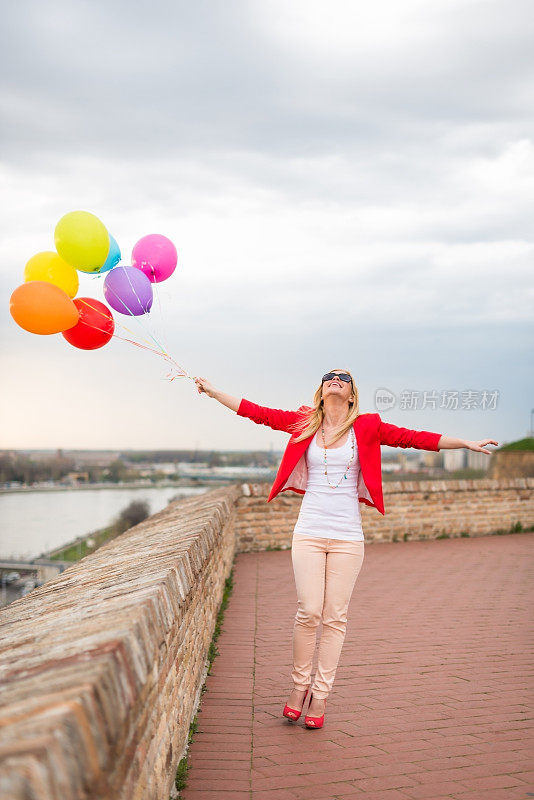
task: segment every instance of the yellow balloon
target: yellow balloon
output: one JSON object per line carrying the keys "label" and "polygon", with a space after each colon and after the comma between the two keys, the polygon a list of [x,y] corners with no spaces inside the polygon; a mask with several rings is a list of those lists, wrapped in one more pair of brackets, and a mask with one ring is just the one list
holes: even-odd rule
{"label": "yellow balloon", "polygon": [[75,268],[63,260],[57,253],[50,251],[36,253],[27,263],[24,272],[24,281],[43,281],[54,284],[60,288],[71,298],[75,296],[78,290],[79,284],[79,279]]}
{"label": "yellow balloon", "polygon": [[108,231],[101,221],[92,213],[84,211],[75,211],[65,214],[56,225],[54,236],[56,249],[59,254],[67,263],[84,272],[98,272],[105,262],[110,248],[110,241]]}

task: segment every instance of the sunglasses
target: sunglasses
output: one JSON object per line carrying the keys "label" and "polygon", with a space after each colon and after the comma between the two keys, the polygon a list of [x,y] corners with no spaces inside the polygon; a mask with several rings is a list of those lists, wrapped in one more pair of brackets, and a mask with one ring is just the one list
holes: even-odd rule
{"label": "sunglasses", "polygon": [[342,381],[352,383],[352,377],[346,373],[336,373],[330,372],[325,374],[322,378],[322,383],[332,380],[334,378],[338,378]]}

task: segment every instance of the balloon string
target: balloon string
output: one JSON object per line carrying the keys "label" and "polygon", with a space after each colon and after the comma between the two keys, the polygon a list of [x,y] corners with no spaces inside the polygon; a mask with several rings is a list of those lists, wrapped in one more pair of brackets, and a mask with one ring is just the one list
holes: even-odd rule
{"label": "balloon string", "polygon": [[[138,347],[149,351],[163,358],[168,362],[174,364],[178,367],[177,363],[169,355],[162,352],[153,348],[142,344],[126,337],[121,336],[115,333],[111,333],[112,336],[119,339],[130,343]],[[104,331],[106,330],[100,328],[95,325],[84,322],[84,324],[96,330],[109,335],[109,331]]]}
{"label": "balloon string", "polygon": [[[130,278],[129,272],[124,266],[123,268],[125,273],[128,281],[132,290],[135,295],[138,302],[141,307],[145,309],[145,313],[149,319],[150,317],[150,308],[146,308],[142,303]],[[167,352],[167,348],[163,346],[153,334],[152,330],[147,324],[147,331],[150,336],[163,351],[163,352]],[[144,274],[143,270],[139,270]]]}
{"label": "balloon string", "polygon": [[[120,296],[114,291],[113,287],[108,285],[106,288],[112,292],[119,302],[127,311],[129,315],[135,318],[136,322],[140,325],[143,330],[163,352],[167,352],[168,348],[159,341],[151,327],[147,323],[146,328],[136,314],[135,316],[132,311]],[[122,268],[125,274],[131,289],[135,296],[138,302],[140,307],[144,309],[144,314],[147,320],[150,318],[150,312],[141,301],[131,280],[130,275],[126,267],[122,266]],[[127,330],[128,330],[127,326],[122,326]],[[159,293],[157,297],[159,304]],[[153,267],[152,270],[155,275]],[[161,311],[161,304],[160,306],[160,313]]]}
{"label": "balloon string", "polygon": [[159,291],[157,285],[156,274],[153,265],[149,265],[151,266],[152,273],[154,280],[153,284],[155,288],[155,291],[158,304],[159,311],[161,316],[163,317],[161,303],[160,304]]}
{"label": "balloon string", "polygon": [[[156,273],[154,268],[150,263],[149,265],[152,271],[152,275],[154,279],[153,284],[159,310],[160,316],[162,323],[164,323],[164,317],[163,310],[160,299],[160,295],[158,287],[158,282],[156,279]],[[183,374],[173,374],[173,370],[165,377],[172,381],[178,377],[182,377],[186,376],[189,377],[183,367],[180,367]],[[190,379],[194,380],[193,378]]]}
{"label": "balloon string", "polygon": [[[113,332],[110,336],[132,344],[137,347],[151,352],[163,358],[173,367],[167,377],[172,381],[177,377],[187,377],[194,380],[178,362],[168,354],[155,349],[153,347],[147,346],[128,338],[119,335]],[[105,334],[109,335],[110,332],[100,328],[93,324],[84,321],[85,325]],[[83,301],[86,305],[99,313],[107,319],[110,318],[99,309],[94,308],[84,300]]]}
{"label": "balloon string", "polygon": [[123,270],[126,275],[128,281],[132,290],[135,295],[138,302],[141,308],[143,308],[144,312],[144,313],[148,313],[149,309],[145,307],[143,303],[141,301],[130,278],[130,276],[126,268],[122,267]]}
{"label": "balloon string", "polygon": [[[164,358],[170,363],[176,365],[165,377],[172,381],[178,377],[186,377],[194,381],[194,378],[188,374],[184,368],[175,361],[167,351],[167,348],[163,346],[153,334],[151,330],[145,329],[137,315],[134,315],[129,308],[113,289],[109,285],[108,287],[119,301],[135,319],[160,349],[159,351],[149,346],[143,345],[133,340],[118,335],[113,332],[114,337],[130,343],[140,348],[148,350]],[[131,281],[128,273],[124,267],[123,268],[131,288],[135,295],[141,308],[144,308]],[[91,306],[84,300],[85,304],[107,319],[110,319],[104,312]],[[161,316],[163,316],[158,290],[156,286],[156,296]],[[117,320],[115,321],[133,335],[136,335],[122,323]],[[110,333],[87,323],[86,323],[91,327],[104,333]],[[156,271],[151,266],[154,277]],[[140,337],[146,342],[149,340]],[[148,316],[150,312],[145,312]]]}
{"label": "balloon string", "polygon": [[[163,319],[162,309],[160,301],[156,278],[156,274],[153,266],[150,263],[150,270],[151,268],[154,280],[151,284],[155,292],[158,305],[160,313],[161,319]],[[168,349],[165,344],[161,345],[158,341],[159,346],[161,347],[165,353]],[[151,309],[147,311],[147,319],[151,320]],[[135,292],[134,288],[130,282],[133,291]],[[145,266],[145,261],[141,263]],[[127,273],[128,281],[129,279],[129,274]],[[145,274],[142,268],[141,271]],[[153,337],[155,339],[154,335]]]}
{"label": "balloon string", "polygon": [[[129,308],[109,284],[107,287],[114,295],[118,300],[127,310],[129,315],[136,320],[143,330],[153,341],[161,350],[163,352],[167,352],[166,349],[153,334],[151,330],[144,326],[138,318],[138,316],[133,314]],[[143,307],[138,297],[137,299],[141,307]],[[124,329],[127,327],[123,325]]]}
{"label": "balloon string", "polygon": [[[105,318],[105,319],[109,319],[108,315],[104,313],[100,308],[96,308],[91,305],[85,300],[81,299],[81,301],[88,307]],[[119,320],[114,318],[114,323],[119,325],[123,328],[134,337],[138,335],[136,332],[134,332]],[[149,345],[151,345],[149,341],[143,337],[139,337],[144,341]]]}
{"label": "balloon string", "polygon": [[158,283],[156,279],[156,275],[154,267],[150,265],[152,273],[154,280],[153,284],[155,291],[157,301],[160,315],[160,318],[164,328],[166,327],[164,323],[164,317],[162,307],[160,300],[160,295],[158,287]]}
{"label": "balloon string", "polygon": [[[151,330],[143,325],[138,318],[138,316],[134,314],[124,301],[115,291],[112,286],[107,285],[106,289],[112,292],[120,304],[127,310],[123,312],[119,312],[131,316],[141,327],[144,333],[150,337],[163,352],[166,352],[166,348],[160,343]],[[141,302],[130,280],[128,273],[126,273],[126,276],[141,308],[145,308]],[[117,323],[122,325],[123,328],[134,335],[139,335],[134,333],[126,326],[117,320]],[[145,309],[144,314],[148,313]],[[126,268],[120,267],[124,270]]]}

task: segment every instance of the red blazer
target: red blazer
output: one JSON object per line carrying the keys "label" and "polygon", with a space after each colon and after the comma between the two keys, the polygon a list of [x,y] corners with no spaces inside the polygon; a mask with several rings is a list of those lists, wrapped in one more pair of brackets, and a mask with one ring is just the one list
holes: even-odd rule
{"label": "red blazer", "polygon": [[[418,431],[398,426],[382,421],[378,413],[363,413],[358,416],[353,425],[357,443],[360,466],[357,489],[360,502],[376,508],[381,514],[385,514],[383,500],[381,466],[381,445],[406,448],[411,447],[424,450],[439,451],[438,443],[442,434],[428,431]],[[305,453],[313,438],[313,435],[297,443],[298,433],[292,433],[286,448],[267,501],[270,502],[279,492],[291,490],[300,494],[305,494],[308,475]],[[290,433],[292,425],[299,419],[302,412],[312,410],[309,406],[300,406],[298,411],[281,410],[261,406],[242,398],[236,414],[249,418],[258,424],[264,424],[276,430],[280,430]]]}

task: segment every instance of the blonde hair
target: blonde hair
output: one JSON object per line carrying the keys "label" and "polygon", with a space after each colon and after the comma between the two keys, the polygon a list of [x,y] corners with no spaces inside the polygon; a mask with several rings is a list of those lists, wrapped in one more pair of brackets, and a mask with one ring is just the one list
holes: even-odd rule
{"label": "blonde hair", "polygon": [[[322,423],[324,418],[324,407],[322,397],[323,384],[321,383],[315,392],[313,399],[313,407],[309,410],[301,412],[301,417],[292,427],[293,433],[299,434],[294,441],[298,442],[314,434],[318,430]],[[348,413],[346,418],[338,427],[333,430],[333,438],[330,443],[334,442],[346,433],[354,423],[359,415],[359,403],[358,390],[355,384],[353,376],[348,369],[335,368],[336,370],[345,372],[351,376],[352,380],[352,392],[354,396],[354,401],[348,403]]]}

